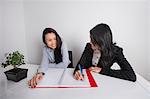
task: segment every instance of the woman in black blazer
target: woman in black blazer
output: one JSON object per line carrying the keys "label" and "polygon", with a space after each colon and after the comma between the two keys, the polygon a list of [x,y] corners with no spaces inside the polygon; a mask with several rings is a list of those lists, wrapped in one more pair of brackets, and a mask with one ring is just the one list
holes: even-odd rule
{"label": "woman in black blazer", "polygon": [[[135,82],[136,80],[136,76],[131,66],[124,56],[123,51],[123,49],[117,46],[116,45],[112,40],[112,33],[110,27],[106,24],[101,23],[101,24],[96,25],[93,29],[90,30],[90,36],[91,42],[87,44],[81,57],[75,69],[74,74],[75,79],[79,80],[83,80],[83,77],[79,71],[79,66],[80,64],[81,68],[89,69],[90,71],[105,75],[111,76],[114,77],[131,81]],[[118,70],[111,69],[111,66],[116,62],[120,67],[120,69]]]}

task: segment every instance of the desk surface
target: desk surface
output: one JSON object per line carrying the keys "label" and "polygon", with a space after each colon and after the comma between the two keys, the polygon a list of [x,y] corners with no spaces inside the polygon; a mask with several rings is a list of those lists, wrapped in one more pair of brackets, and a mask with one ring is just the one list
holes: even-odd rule
{"label": "desk surface", "polygon": [[[102,75],[94,73],[92,73],[93,76],[99,86],[100,87],[92,88],[42,88],[32,89],[28,88],[27,82],[35,73],[38,67],[38,65],[29,65],[25,66],[25,65],[21,67],[27,68],[29,69],[28,72],[28,76],[27,78],[16,83],[17,82],[8,81],[7,84],[8,82],[7,94],[1,97],[0,98],[1,99],[42,99],[51,99],[49,98],[56,99],[98,99],[98,98],[105,99],[146,99],[150,99],[150,84],[143,78],[139,75],[137,73],[137,80],[136,82],[132,82],[115,78]],[[73,71],[73,69],[70,69],[70,71]]]}

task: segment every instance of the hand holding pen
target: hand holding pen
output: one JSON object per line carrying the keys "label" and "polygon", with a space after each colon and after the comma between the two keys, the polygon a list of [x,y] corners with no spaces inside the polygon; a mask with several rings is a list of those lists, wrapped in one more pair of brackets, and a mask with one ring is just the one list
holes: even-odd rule
{"label": "hand holding pen", "polygon": [[79,66],[79,70],[76,71],[74,75],[75,79],[78,80],[84,80],[84,77],[83,70],[80,64],[77,66]]}

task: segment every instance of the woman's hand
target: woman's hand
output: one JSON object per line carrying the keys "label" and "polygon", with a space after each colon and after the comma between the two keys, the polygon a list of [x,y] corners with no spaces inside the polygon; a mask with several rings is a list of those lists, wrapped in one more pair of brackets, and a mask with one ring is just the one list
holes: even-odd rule
{"label": "woman's hand", "polygon": [[77,70],[76,72],[75,70],[74,77],[76,80],[84,80],[84,78],[82,74],[81,74],[79,70]]}
{"label": "woman's hand", "polygon": [[101,73],[99,72],[103,69],[102,68],[98,67],[90,67],[89,70],[96,73]]}
{"label": "woman's hand", "polygon": [[41,73],[37,73],[32,79],[28,81],[28,85],[32,88],[36,88],[35,87],[39,81],[43,78],[43,74]]}

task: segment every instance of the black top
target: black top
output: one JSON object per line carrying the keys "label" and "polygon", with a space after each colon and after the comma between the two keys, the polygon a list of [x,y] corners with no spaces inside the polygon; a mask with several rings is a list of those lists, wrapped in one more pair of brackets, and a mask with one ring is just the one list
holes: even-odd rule
{"label": "black top", "polygon": [[[136,76],[131,66],[124,56],[123,53],[123,49],[115,45],[114,45],[112,49],[113,50],[112,54],[112,58],[110,62],[109,60],[109,63],[106,64],[108,65],[104,64],[104,62],[100,59],[102,58],[100,58],[97,66],[101,68],[102,68],[102,69],[99,74],[107,75],[110,76],[118,78],[127,80],[135,82],[136,80]],[[92,44],[88,43],[87,44],[81,57],[81,58],[78,63],[76,67],[74,73],[77,70],[79,70],[78,65],[79,64],[83,67],[81,68],[87,69],[91,67],[92,65],[93,49],[92,51],[91,45]],[[111,69],[111,66],[116,62],[120,67],[120,69],[119,70],[115,70]]]}

